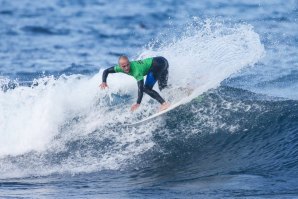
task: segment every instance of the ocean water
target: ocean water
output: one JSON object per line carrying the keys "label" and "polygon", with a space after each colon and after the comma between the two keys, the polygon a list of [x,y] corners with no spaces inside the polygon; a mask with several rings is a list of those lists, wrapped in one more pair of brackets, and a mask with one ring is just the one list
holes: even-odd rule
{"label": "ocean water", "polygon": [[[238,0],[187,1],[177,0],[154,1],[54,0],[14,0],[0,0],[0,198],[279,198],[298,198],[298,43],[298,0],[254,0],[250,1]],[[194,90],[191,100],[162,116],[136,127],[126,125],[152,114],[159,106],[146,95],[139,110],[132,114],[129,109],[136,99],[137,91],[136,82],[130,77],[119,74],[110,75],[108,79],[109,89],[104,91],[98,88],[103,70],[117,63],[118,55],[126,54],[133,60],[159,55],[167,58],[170,64],[169,79],[172,89],[161,93],[167,100],[178,100],[184,97],[178,88],[190,88]],[[176,98],[172,97],[171,92],[175,92]]]}

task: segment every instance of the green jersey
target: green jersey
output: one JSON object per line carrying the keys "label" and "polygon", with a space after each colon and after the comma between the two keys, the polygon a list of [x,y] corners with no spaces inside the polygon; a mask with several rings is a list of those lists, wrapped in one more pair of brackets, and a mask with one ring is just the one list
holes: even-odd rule
{"label": "green jersey", "polygon": [[[151,67],[153,58],[147,58],[142,60],[132,61],[130,63],[130,72],[125,74],[127,74],[132,76],[138,81],[143,80],[144,78],[144,76],[146,76],[148,72]],[[117,72],[125,73],[122,68],[118,65],[117,64],[114,68],[115,72],[119,73]]]}

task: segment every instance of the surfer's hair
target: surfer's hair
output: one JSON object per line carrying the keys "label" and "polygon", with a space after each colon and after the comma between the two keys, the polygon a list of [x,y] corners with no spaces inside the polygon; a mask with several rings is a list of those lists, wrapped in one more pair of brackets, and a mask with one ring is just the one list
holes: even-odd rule
{"label": "surfer's hair", "polygon": [[118,62],[122,59],[124,59],[129,60],[127,56],[125,55],[121,55],[118,60]]}

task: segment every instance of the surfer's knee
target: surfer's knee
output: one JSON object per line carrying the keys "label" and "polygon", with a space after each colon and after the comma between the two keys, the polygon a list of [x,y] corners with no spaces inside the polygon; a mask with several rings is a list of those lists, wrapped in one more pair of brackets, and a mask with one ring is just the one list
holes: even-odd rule
{"label": "surfer's knee", "polygon": [[148,87],[149,86],[144,85],[143,90],[145,93],[151,92],[149,91],[153,89]]}

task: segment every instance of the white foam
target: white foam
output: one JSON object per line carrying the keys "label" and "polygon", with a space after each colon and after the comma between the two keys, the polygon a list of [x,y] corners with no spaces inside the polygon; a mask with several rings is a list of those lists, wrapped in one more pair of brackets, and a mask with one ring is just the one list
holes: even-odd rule
{"label": "white foam", "polygon": [[97,91],[97,83],[95,79],[84,77],[79,79],[77,76],[68,77],[66,78],[62,76],[58,80],[51,77],[42,78],[36,81],[37,86],[30,87],[20,86],[14,89],[4,92],[0,92],[0,106],[1,114],[0,127],[1,131],[0,148],[0,156],[7,155],[13,155],[22,154],[32,150],[43,150],[47,145],[59,131],[60,126],[69,118],[73,117],[81,111],[89,107],[92,103],[93,97]]}
{"label": "white foam", "polygon": [[143,58],[153,56],[164,56],[169,60],[170,70],[169,82],[174,86],[179,87],[191,87],[196,89],[195,95],[197,95],[211,88],[216,88],[222,81],[243,68],[255,64],[264,54],[264,48],[260,41],[259,35],[253,31],[253,27],[249,25],[239,25],[229,28],[225,27],[224,24],[213,23],[208,20],[200,27],[193,27],[186,32],[185,35],[171,43],[164,45],[157,50],[149,49],[144,51],[139,58]]}

